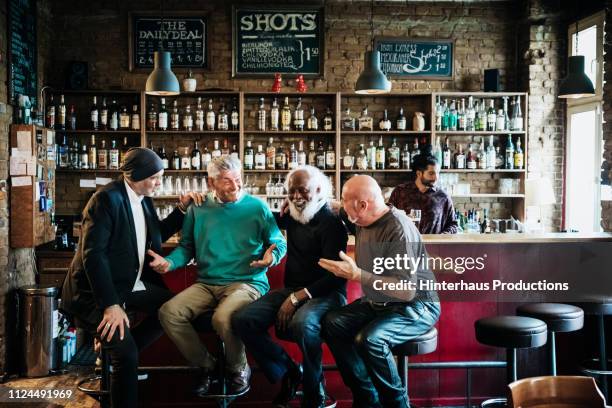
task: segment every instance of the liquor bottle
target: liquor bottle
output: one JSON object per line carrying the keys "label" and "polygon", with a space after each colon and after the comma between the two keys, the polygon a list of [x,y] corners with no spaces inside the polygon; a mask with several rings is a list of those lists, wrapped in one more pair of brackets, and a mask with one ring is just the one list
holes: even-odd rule
{"label": "liquor bottle", "polygon": [[224,156],[228,156],[230,155],[230,151],[229,147],[228,140],[226,137],[223,141],[223,147],[221,150],[221,155]]}
{"label": "liquor bottle", "polygon": [[60,103],[58,107],[58,119],[56,123],[56,128],[60,130],[65,130],[66,128],[66,107],[63,94],[61,94],[60,97]]}
{"label": "liquor bottle", "polygon": [[99,128],[99,112],[97,104],[97,100],[96,96],[93,96],[93,102],[90,111],[91,130],[98,130]]}
{"label": "liquor bottle", "polygon": [[356,156],[356,168],[360,170],[367,170],[368,166],[368,160],[366,152],[363,144],[359,144],[359,149]]}
{"label": "liquor bottle", "polygon": [[88,148],[88,156],[89,168],[92,169],[96,169],[97,167],[97,148],[95,139],[95,135],[91,135],[91,142]]}
{"label": "liquor bottle", "polygon": [[257,149],[257,153],[255,155],[255,170],[265,170],[266,168],[266,155],[263,150],[263,146],[262,145],[258,145]]}
{"label": "liquor bottle", "polygon": [[450,129],[450,110],[448,102],[448,99],[445,99],[443,112],[441,130],[445,131]]}
{"label": "liquor bottle", "polygon": [[468,107],[466,113],[466,121],[465,130],[468,131],[474,131],[475,129],[475,120],[476,112],[473,103],[473,97],[469,95],[468,100]]}
{"label": "liquor bottle", "polygon": [[444,114],[444,110],[439,97],[438,95],[436,99],[435,112],[435,116],[436,120],[435,125],[435,130],[439,131],[443,130],[442,125],[442,121]]}
{"label": "liquor bottle", "polygon": [[244,169],[247,170],[253,170],[254,168],[254,151],[252,147],[251,140],[248,140],[245,148],[244,155]]}
{"label": "liquor bottle", "polygon": [[315,149],[315,141],[311,140],[309,145],[309,149],[307,157],[307,164],[312,166],[316,166],[317,164],[317,152]]}
{"label": "liquor bottle", "polygon": [[452,99],[450,108],[449,125],[449,130],[452,131],[456,131],[458,126],[458,114],[456,108],[455,101],[453,100]]}
{"label": "liquor bottle", "polygon": [[383,116],[379,122],[379,129],[383,131],[390,131],[391,129],[391,121],[389,120],[387,111],[385,108],[383,115]]}
{"label": "liquor bottle", "polygon": [[73,169],[79,169],[80,167],[79,163],[80,161],[78,140],[74,139],[71,147],[69,152],[70,168]]}
{"label": "liquor bottle", "polygon": [[448,136],[445,141],[445,144],[442,153],[442,168],[445,169],[450,169],[451,167],[451,152],[449,147],[449,143]]}
{"label": "liquor bottle", "polygon": [[355,159],[354,156],[351,155],[350,148],[347,146],[345,153],[342,159],[342,168],[346,170],[349,170],[353,168]]}
{"label": "liquor bottle", "polygon": [[493,135],[489,135],[489,142],[486,153],[486,168],[490,170],[495,169],[496,165],[496,154],[494,145],[493,140]]}
{"label": "liquor bottle", "polygon": [[126,106],[121,106],[121,111],[119,117],[119,128],[123,130],[129,129],[130,127],[130,114],[129,114]]}
{"label": "liquor bottle", "polygon": [[88,161],[89,157],[88,149],[86,143],[83,143],[81,147],[80,160],[80,168],[83,169],[89,169]]}
{"label": "liquor bottle", "polygon": [[333,124],[333,115],[331,110],[329,106],[328,108],[327,106],[325,114],[323,118],[323,130],[326,131],[332,131],[334,127]]}
{"label": "liquor bottle", "polygon": [[181,164],[181,160],[177,150],[174,150],[170,160],[170,168],[173,170],[180,170]]}
{"label": "liquor bottle", "polygon": [[120,152],[119,163],[119,167],[123,166],[126,155],[130,148],[129,143],[128,145],[128,140],[127,136],[124,136],[122,147]]}
{"label": "liquor bottle", "polygon": [[349,106],[347,107],[343,116],[342,117],[342,130],[353,131],[355,130],[355,118],[352,117]]}
{"label": "liquor bottle", "polygon": [[318,145],[317,151],[316,154],[316,167],[322,170],[326,169],[325,168],[325,158],[326,160],[325,154],[325,150],[323,144],[324,143],[320,141]]}
{"label": "liquor bottle", "polygon": [[411,155],[410,153],[408,144],[404,144],[404,147],[401,153],[401,160],[402,166],[401,164],[402,169],[403,169],[407,170],[411,168]]}
{"label": "liquor bottle", "polygon": [[215,130],[216,119],[216,115],[214,110],[213,107],[213,103],[212,99],[209,99],[205,117],[206,130],[211,131]]}
{"label": "liquor bottle", "polygon": [[524,154],[521,147],[521,141],[520,137],[517,137],[516,145],[516,149],[514,153],[514,168],[517,169],[523,169],[524,163]]}
{"label": "liquor bottle", "polygon": [[496,169],[503,169],[505,166],[505,161],[504,157],[501,153],[500,148],[501,147],[497,146],[495,148],[496,155],[495,166]]}
{"label": "liquor bottle", "polygon": [[230,157],[234,158],[238,160],[239,158],[239,154],[238,149],[236,144],[232,144],[232,148],[230,153]]}
{"label": "liquor bottle", "polygon": [[118,130],[119,126],[119,120],[120,110],[115,99],[113,99],[111,105],[109,112],[109,129],[114,131]]}
{"label": "liquor bottle", "polygon": [[102,97],[102,104],[100,109],[99,126],[100,130],[107,130],[108,128],[109,111],[107,105],[106,101],[106,97]]}
{"label": "liquor bottle", "polygon": [[485,101],[486,100],[482,99],[480,105],[480,128],[475,130],[483,131],[487,130],[488,126],[488,113],[486,109]]}
{"label": "liquor bottle", "polygon": [[307,164],[307,155],[305,151],[304,150],[304,144],[302,140],[299,141],[297,156],[298,166],[302,166]]}
{"label": "liquor bottle", "polygon": [[164,131],[168,130],[168,113],[166,109],[165,100],[165,98],[161,98],[160,103],[160,109],[158,113],[158,126],[159,130]]}
{"label": "liquor bottle", "polygon": [[257,130],[260,131],[266,131],[266,112],[264,102],[264,97],[260,98],[259,108],[257,114]]}
{"label": "liquor bottle", "polygon": [[385,148],[384,148],[382,136],[379,139],[377,148],[376,149],[376,169],[380,170],[384,170],[385,168]]}
{"label": "liquor bottle", "polygon": [[513,117],[512,124],[513,122],[512,130],[517,131],[522,131],[523,129],[523,119],[521,107],[520,96],[517,96],[514,104]]}
{"label": "liquor bottle", "polygon": [[163,144],[161,147],[161,151],[159,155],[162,161],[163,168],[164,170],[169,169],[169,160],[165,150],[165,146]]}
{"label": "liquor bottle", "polygon": [[480,225],[480,233],[491,233],[491,229],[489,223],[488,213],[488,209],[485,208],[483,211],[483,220],[481,224]]}
{"label": "liquor bottle", "polygon": [[294,130],[299,131],[303,131],[305,122],[304,119],[304,111],[302,107],[301,97],[298,97],[298,99],[296,107],[293,114],[293,126]]}
{"label": "liquor bottle", "polygon": [[504,96],[503,99],[503,113],[504,123],[503,130],[507,131],[511,130],[510,127],[511,127],[508,112],[508,96]]}
{"label": "liquor bottle", "polygon": [[[270,114],[270,130],[273,131],[278,131],[279,129],[280,112],[276,96],[273,100],[271,107]],[[261,112],[261,103],[260,106],[260,111],[258,112]],[[264,117],[265,115],[265,108],[264,110]],[[258,118],[260,118],[259,115],[258,113]],[[260,101],[263,99],[261,97]]]}
{"label": "liquor bottle", "polygon": [[138,105],[133,105],[133,108],[131,118],[131,130],[140,130],[140,114],[138,110]]}
{"label": "liquor bottle", "polygon": [[461,104],[459,110],[457,114],[458,119],[457,130],[461,131],[465,131],[466,129],[466,121],[465,100],[463,97],[461,100]]}
{"label": "liquor bottle", "polygon": [[367,161],[370,169],[376,169],[376,152],[377,150],[373,140],[369,140],[369,145],[367,149]]}
{"label": "liquor bottle", "polygon": [[191,112],[191,108],[189,104],[185,107],[185,111],[183,115],[183,121],[182,119],[183,125],[183,129],[187,131],[192,131],[193,129],[193,116]]}
{"label": "liquor bottle", "polygon": [[295,144],[291,144],[290,150],[288,156],[288,169],[291,170],[296,169],[298,166],[298,152],[295,148]]}
{"label": "liquor bottle", "polygon": [[284,104],[281,111],[281,120],[280,124],[282,132],[283,131],[290,131],[291,129],[291,117],[292,119],[291,110],[289,104],[289,98],[285,96]]}
{"label": "liquor bottle", "polygon": [[400,149],[397,145],[395,137],[394,139],[393,137],[391,146],[388,149],[388,168],[391,169],[399,169],[400,167],[400,162],[401,156]]}
{"label": "liquor bottle", "polygon": [[269,170],[275,170],[275,166],[276,150],[275,146],[273,144],[273,139],[271,136],[266,147],[266,169]]}
{"label": "liquor bottle", "polygon": [[101,147],[98,149],[97,154],[97,167],[100,169],[107,169],[109,165],[108,160],[108,151],[106,146],[106,142],[103,138],[101,142]]}
{"label": "liquor bottle", "polygon": [[318,129],[318,120],[315,113],[315,109],[314,106],[311,106],[310,111],[310,115],[307,122],[307,130],[312,131],[317,131]]}
{"label": "liquor bottle", "polygon": [[202,102],[201,97],[198,97],[197,100],[195,114],[195,130],[198,131],[203,131],[204,129],[205,124],[204,115],[204,111],[202,107]]}
{"label": "liquor bottle", "polygon": [[478,151],[477,156],[478,168],[481,169],[486,169],[487,163],[487,157],[485,149],[484,137],[482,137],[481,140]]}
{"label": "liquor bottle", "polygon": [[191,168],[195,170],[201,170],[201,151],[199,150],[198,141],[194,141],[194,147],[191,153]]}
{"label": "liquor bottle", "polygon": [[465,169],[466,167],[466,157],[463,151],[463,146],[460,144],[458,144],[458,150],[455,154],[454,161],[454,167],[457,169]]}
{"label": "liquor bottle", "polygon": [[489,102],[489,108],[487,112],[487,126],[486,130],[489,131],[495,131],[496,129],[496,122],[497,118],[496,113],[494,106],[494,101],[492,98]]}
{"label": "liquor bottle", "polygon": [[287,157],[283,149],[283,145],[282,144],[276,149],[275,162],[275,169],[278,170],[286,170],[287,168]]}
{"label": "liquor bottle", "polygon": [[416,156],[420,154],[419,141],[417,136],[414,141],[413,147],[411,153],[411,163],[413,162]]}
{"label": "liquor bottle", "polygon": [[173,131],[178,131],[180,128],[180,114],[178,108],[178,103],[176,99],[173,102],[173,106],[172,110],[170,114],[170,129]]}
{"label": "liquor bottle", "polygon": [[439,136],[437,136],[436,139],[435,145],[434,145],[432,153],[436,160],[439,166],[441,166],[443,157],[442,153],[442,149]]}
{"label": "liquor bottle", "polygon": [[237,102],[236,98],[234,98],[231,112],[230,117],[230,122],[231,128],[234,132],[235,131],[239,130],[239,121],[240,123],[238,107],[237,106]]}
{"label": "liquor bottle", "polygon": [[477,169],[477,163],[476,158],[473,152],[472,151],[471,144],[468,148],[468,152],[466,160],[466,165],[467,169],[473,170]]}
{"label": "liquor bottle", "polygon": [[119,150],[117,146],[116,140],[112,139],[111,142],[111,148],[109,151],[109,169],[110,169],[114,170],[119,169]]}
{"label": "liquor bottle", "polygon": [[184,149],[183,155],[181,155],[180,164],[180,169],[183,170],[190,170],[191,168],[191,157],[189,153],[189,150],[186,146]]}
{"label": "liquor bottle", "polygon": [[477,100],[474,107],[474,122],[473,127],[474,125],[473,131],[479,131],[481,130],[481,126],[482,118],[480,114],[480,106]]}
{"label": "liquor bottle", "polygon": [[358,124],[358,130],[361,131],[373,131],[373,119],[372,117],[368,115],[368,109],[367,105],[362,109],[361,116],[359,117]]}
{"label": "liquor bottle", "polygon": [[508,135],[507,139],[507,143],[505,149],[505,168],[508,169],[513,169],[514,167],[514,146],[512,140],[511,135]]}
{"label": "liquor bottle", "polygon": [[213,159],[217,157],[221,157],[222,155],[221,149],[220,148],[220,144],[218,139],[214,139],[213,142],[213,149],[211,153],[211,159]]}
{"label": "liquor bottle", "polygon": [[46,117],[46,127],[50,129],[55,129],[56,109],[56,107],[53,98],[53,94],[51,94],[49,104],[47,108]]}
{"label": "liquor bottle", "polygon": [[147,114],[147,122],[146,126],[148,130],[153,131],[157,130],[157,113],[155,109],[155,105],[151,102],[149,110]]}
{"label": "liquor bottle", "polygon": [[500,131],[505,129],[505,120],[504,113],[503,109],[499,109],[496,118],[496,130]]}
{"label": "liquor bottle", "polygon": [[218,115],[218,130],[222,131],[226,131],[229,130],[229,124],[228,115],[226,111],[225,104],[221,103],[220,108]]}
{"label": "liquor bottle", "polygon": [[77,128],[76,120],[77,118],[76,114],[75,107],[74,105],[70,105],[69,112],[69,126],[71,130],[76,130]]}
{"label": "liquor bottle", "polygon": [[330,142],[327,149],[325,153],[325,168],[331,170],[335,169],[336,165],[336,156],[335,151],[332,144]]}
{"label": "liquor bottle", "polygon": [[399,113],[398,117],[396,121],[396,129],[399,131],[405,131],[407,126],[407,121],[405,116],[404,115],[403,107],[400,107]]}
{"label": "liquor bottle", "polygon": [[202,154],[202,168],[205,170],[207,170],[208,166],[212,159],[212,155],[207,146],[205,144],[204,149],[204,150]]}

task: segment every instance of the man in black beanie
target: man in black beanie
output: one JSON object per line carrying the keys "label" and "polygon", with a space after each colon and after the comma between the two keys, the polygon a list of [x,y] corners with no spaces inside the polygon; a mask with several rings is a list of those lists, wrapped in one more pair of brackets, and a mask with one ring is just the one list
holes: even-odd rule
{"label": "man in black beanie", "polygon": [[[156,315],[160,306],[172,297],[160,276],[151,269],[145,259],[147,249],[161,252],[161,244],[181,228],[186,210],[192,201],[198,206],[202,200],[201,194],[191,193],[181,196],[176,209],[164,220],[158,220],[151,197],[161,183],[163,172],[162,162],[155,152],[146,148],[136,147],[129,150],[124,159],[121,177],[103,187],[92,196],[83,212],[81,238],[62,290],[62,310],[74,319],[76,324],[95,335],[109,352],[112,368],[110,389],[112,407],[137,407],[137,371],[139,351],[155,341],[163,332]],[[136,327],[132,328],[125,309],[135,309],[147,315]]]}

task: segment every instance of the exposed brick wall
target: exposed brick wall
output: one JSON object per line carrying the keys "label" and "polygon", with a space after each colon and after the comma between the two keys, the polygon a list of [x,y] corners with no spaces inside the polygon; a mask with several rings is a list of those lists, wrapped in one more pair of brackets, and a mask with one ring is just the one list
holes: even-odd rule
{"label": "exposed brick wall", "polygon": [[[606,33],[604,40],[604,77],[603,100],[603,134],[604,146],[603,157],[606,163],[605,164],[609,170],[609,177],[612,177],[612,82],[612,35]],[[612,231],[612,201],[602,201],[601,214],[602,221],[601,225],[604,231]],[[612,27],[612,0],[606,0],[606,27]]]}

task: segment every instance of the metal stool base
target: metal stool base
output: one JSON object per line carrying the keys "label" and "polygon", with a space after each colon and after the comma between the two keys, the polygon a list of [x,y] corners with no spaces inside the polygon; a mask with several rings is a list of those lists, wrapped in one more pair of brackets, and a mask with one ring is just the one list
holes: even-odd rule
{"label": "metal stool base", "polygon": [[490,399],[485,401],[481,403],[480,407],[483,408],[503,408],[507,407],[507,399],[505,398],[493,398],[495,399]]}

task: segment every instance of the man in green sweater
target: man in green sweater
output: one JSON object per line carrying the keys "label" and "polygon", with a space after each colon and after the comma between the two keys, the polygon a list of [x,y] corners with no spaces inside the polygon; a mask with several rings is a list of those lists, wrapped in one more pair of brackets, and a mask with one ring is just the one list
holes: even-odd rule
{"label": "man in green sweater", "polygon": [[212,325],[216,332],[225,343],[227,359],[227,367],[230,377],[229,393],[240,393],[248,387],[250,376],[243,343],[231,330],[231,315],[237,310],[257,299],[270,289],[266,274],[268,267],[279,263],[286,253],[286,242],[277,226],[272,214],[265,202],[242,192],[241,161],[226,155],[215,159],[208,165],[209,185],[212,192],[201,206],[190,206],[185,216],[180,243],[170,255],[164,258],[149,250],[153,260],[150,266],[161,274],[187,265],[192,258],[196,260],[198,272],[197,281],[160,307],[159,316],[162,327],[188,361],[202,368],[201,384],[195,391],[200,394],[208,393],[215,361],[201,341],[191,322],[204,312],[214,310]]}

